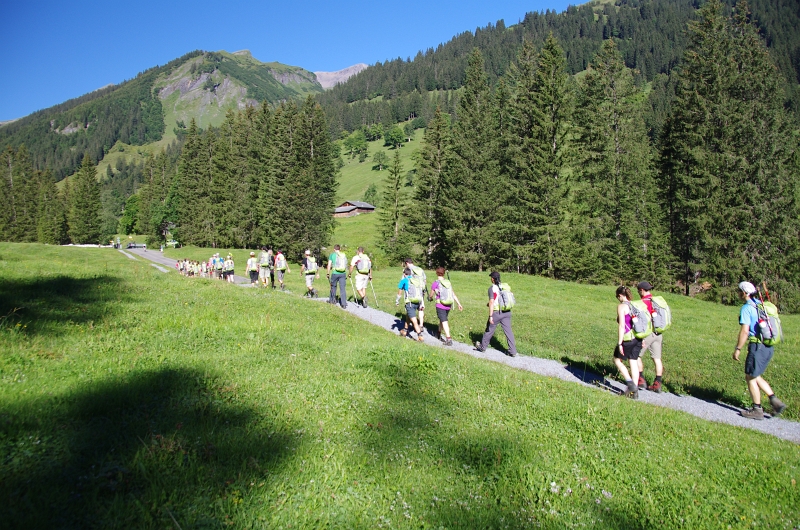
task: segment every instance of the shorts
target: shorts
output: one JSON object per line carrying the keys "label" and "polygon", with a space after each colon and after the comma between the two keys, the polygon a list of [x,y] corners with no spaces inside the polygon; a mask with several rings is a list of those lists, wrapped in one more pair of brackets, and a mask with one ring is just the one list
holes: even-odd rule
{"label": "shorts", "polygon": [[407,316],[410,318],[416,318],[418,312],[420,308],[420,303],[408,302],[405,305]]}
{"label": "shorts", "polygon": [[285,270],[276,270],[275,273],[278,282],[282,284],[284,281]]}
{"label": "shorts", "polygon": [[449,309],[444,309],[437,307],[436,310],[437,316],[440,322],[446,322],[448,321]]}
{"label": "shorts", "polygon": [[642,352],[649,350],[652,359],[661,359],[662,355],[663,335],[661,334],[652,333],[642,340]]}
{"label": "shorts", "polygon": [[267,267],[260,267],[259,274],[259,278],[263,280],[264,280],[269,277],[269,268]]}
{"label": "shorts", "polygon": [[763,374],[772,358],[774,353],[774,347],[766,346],[762,342],[748,343],[748,351],[745,363],[745,374],[753,379]]}
{"label": "shorts", "polygon": [[638,360],[640,354],[642,349],[642,340],[634,338],[633,340],[623,342],[622,347],[622,352],[620,352],[619,345],[614,348],[614,358],[632,360]]}
{"label": "shorts", "polygon": [[307,288],[312,288],[315,277],[315,273],[305,274],[305,283]]}
{"label": "shorts", "polygon": [[355,288],[358,290],[362,290],[367,288],[369,281],[369,274],[361,274],[359,273],[355,275]]}
{"label": "shorts", "polygon": [[249,276],[252,283],[258,282],[257,281],[259,272],[257,271],[249,271]]}

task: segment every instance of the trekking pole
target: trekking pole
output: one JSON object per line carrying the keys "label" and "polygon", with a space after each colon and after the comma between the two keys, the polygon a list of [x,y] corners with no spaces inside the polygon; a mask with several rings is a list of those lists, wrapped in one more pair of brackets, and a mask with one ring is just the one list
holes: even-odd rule
{"label": "trekking pole", "polygon": [[350,280],[351,286],[353,290],[354,295],[353,302],[356,303],[357,301],[357,295],[352,278],[352,275],[350,275]]}
{"label": "trekking pole", "polygon": [[771,302],[770,295],[766,285],[765,281],[762,281],[762,286],[766,295],[766,297],[768,302]]}
{"label": "trekking pole", "polygon": [[375,292],[374,287],[372,283],[372,281],[370,278],[369,282],[373,292],[373,299],[375,300],[376,308],[380,309],[379,308],[379,306]]}

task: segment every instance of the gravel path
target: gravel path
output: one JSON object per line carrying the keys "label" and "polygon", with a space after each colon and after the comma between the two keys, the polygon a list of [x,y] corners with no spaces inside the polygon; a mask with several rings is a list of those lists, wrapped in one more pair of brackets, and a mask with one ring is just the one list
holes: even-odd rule
{"label": "gravel path", "polygon": [[[690,396],[665,392],[660,394],[644,390],[639,392],[639,401],[654,405],[682,411],[706,420],[737,426],[758,431],[800,444],[800,423],[768,416],[762,421],[746,419],[739,415],[740,409],[734,406],[717,401],[705,400]],[[566,366],[557,361],[527,356],[510,357],[497,350],[489,348],[484,352],[477,351],[474,346],[455,341],[452,346],[446,346],[436,338],[425,332],[423,336],[425,345],[453,350],[475,357],[489,360],[542,375],[603,389],[621,395],[625,388],[623,384],[594,373]],[[390,331],[398,335],[403,323],[397,316],[375,308],[363,308],[350,301],[346,311],[366,321]],[[166,266],[171,270],[175,270],[175,261],[164,257],[160,252],[137,249],[130,249],[122,253],[134,259],[128,252]],[[235,283],[249,287],[249,279],[235,275]],[[328,298],[317,298],[316,301],[326,302]],[[324,294],[325,289],[321,288],[319,294]],[[502,334],[502,330],[498,327],[498,333]],[[395,308],[386,306],[391,311]],[[436,321],[434,313],[432,321]]]}

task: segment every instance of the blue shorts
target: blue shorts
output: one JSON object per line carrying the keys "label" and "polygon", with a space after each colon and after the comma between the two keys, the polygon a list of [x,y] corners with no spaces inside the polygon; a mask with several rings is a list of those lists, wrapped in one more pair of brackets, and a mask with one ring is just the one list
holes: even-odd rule
{"label": "blue shorts", "polygon": [[417,313],[420,308],[420,303],[408,302],[407,302],[405,306],[407,315],[410,318],[415,318],[417,315]]}
{"label": "blue shorts", "polygon": [[747,356],[745,362],[745,374],[750,377],[755,378],[763,374],[772,358],[774,353],[774,347],[767,346],[760,342],[749,343]]}

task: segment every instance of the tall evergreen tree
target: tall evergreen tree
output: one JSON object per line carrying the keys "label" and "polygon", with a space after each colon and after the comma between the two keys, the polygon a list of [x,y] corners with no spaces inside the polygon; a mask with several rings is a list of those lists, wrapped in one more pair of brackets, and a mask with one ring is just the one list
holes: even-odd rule
{"label": "tall evergreen tree", "polygon": [[662,157],[662,166],[670,211],[673,246],[683,265],[683,278],[687,295],[690,283],[705,279],[724,292],[743,278],[800,281],[796,274],[798,215],[795,193],[796,180],[791,161],[797,149],[797,141],[789,132],[789,117],[784,109],[780,79],[763,43],[750,23],[747,5],[741,1],[732,20],[727,17],[719,0],[710,0],[701,10],[700,19],[690,26],[690,44],[676,82],[676,96],[666,128]]}
{"label": "tall evergreen tree", "polygon": [[381,202],[380,216],[381,230],[381,241],[379,245],[391,261],[398,261],[410,255],[411,249],[411,234],[409,224],[409,212],[410,204],[408,194],[404,188],[402,163],[400,159],[399,151],[395,150],[394,155],[390,164]]}
{"label": "tall evergreen tree", "polygon": [[51,174],[44,174],[42,180],[38,204],[37,227],[37,241],[46,244],[64,244],[69,241],[66,208],[63,194],[59,193]]}
{"label": "tall evergreen tree", "polygon": [[512,175],[517,193],[514,240],[517,245],[517,255],[522,257],[523,270],[554,276],[560,268],[560,253],[563,249],[565,204],[568,187],[565,181],[565,170],[569,160],[569,141],[573,104],[573,96],[570,78],[566,72],[566,59],[555,38],[551,34],[538,55],[531,43],[526,41],[521,50],[516,65],[512,66],[509,75],[512,86],[511,154],[513,167]]}
{"label": "tall evergreen tree", "polygon": [[452,200],[444,191],[444,181],[452,151],[452,142],[449,115],[442,112],[441,108],[437,107],[434,117],[428,125],[418,157],[414,194],[414,207],[409,213],[414,240],[424,247],[424,262],[430,267],[447,262],[447,242],[444,236],[444,203]]}
{"label": "tall evergreen tree", "polygon": [[578,144],[581,157],[576,166],[576,213],[573,236],[580,253],[573,254],[571,275],[576,278],[600,282],[630,280],[646,275],[656,282],[654,267],[664,267],[663,262],[669,263],[669,256],[664,254],[661,213],[656,203],[654,176],[654,153],[645,130],[642,110],[643,96],[635,86],[632,71],[625,66],[613,40],[607,40],[592,62],[580,87],[576,118],[579,128]]}
{"label": "tall evergreen tree", "polygon": [[74,175],[70,195],[70,205],[68,215],[69,236],[71,241],[76,244],[82,244],[99,243],[102,235],[101,230],[101,215],[100,186],[97,180],[96,167],[88,153],[85,154],[79,169]]}

